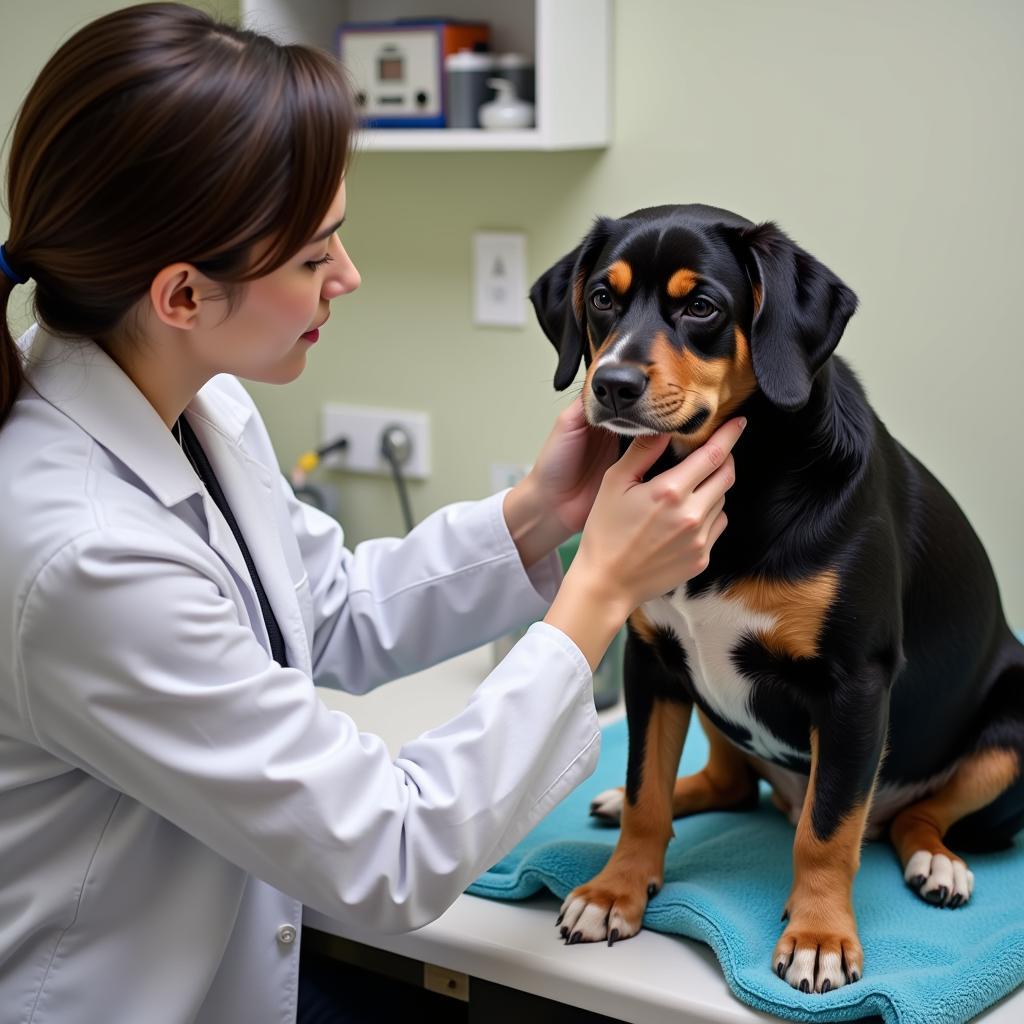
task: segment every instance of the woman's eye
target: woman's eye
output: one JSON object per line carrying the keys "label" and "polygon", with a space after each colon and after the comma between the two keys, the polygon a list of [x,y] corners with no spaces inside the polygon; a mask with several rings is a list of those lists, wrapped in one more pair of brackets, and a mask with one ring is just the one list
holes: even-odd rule
{"label": "woman's eye", "polygon": [[698,298],[688,303],[684,310],[684,314],[699,318],[707,318],[714,314],[718,310],[706,299],[702,298]]}
{"label": "woman's eye", "polygon": [[591,303],[594,308],[600,311],[609,311],[612,307],[612,302],[610,294],[607,289],[602,288],[595,291],[591,297]]}
{"label": "woman's eye", "polygon": [[323,258],[312,261],[307,261],[305,265],[311,270],[315,270],[324,265],[332,261],[334,259],[328,252]]}

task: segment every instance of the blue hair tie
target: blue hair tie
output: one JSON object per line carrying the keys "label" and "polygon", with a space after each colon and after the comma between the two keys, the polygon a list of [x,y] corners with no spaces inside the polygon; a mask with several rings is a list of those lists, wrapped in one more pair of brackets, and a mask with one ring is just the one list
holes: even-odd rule
{"label": "blue hair tie", "polygon": [[17,285],[26,283],[29,278],[19,274],[11,265],[8,261],[5,244],[0,246],[0,270]]}

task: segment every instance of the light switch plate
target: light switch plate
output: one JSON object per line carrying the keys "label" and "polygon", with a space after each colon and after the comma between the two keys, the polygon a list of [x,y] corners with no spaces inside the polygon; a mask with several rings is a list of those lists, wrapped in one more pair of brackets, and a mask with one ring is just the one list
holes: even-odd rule
{"label": "light switch plate", "polygon": [[476,232],[473,239],[474,271],[474,321],[477,325],[522,327],[526,322],[526,305],[525,234],[518,233]]}

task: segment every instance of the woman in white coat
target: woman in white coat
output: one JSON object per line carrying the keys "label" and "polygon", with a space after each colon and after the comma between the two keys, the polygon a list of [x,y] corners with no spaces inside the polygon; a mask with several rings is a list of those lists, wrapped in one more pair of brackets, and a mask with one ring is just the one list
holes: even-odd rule
{"label": "woman in white coat", "polygon": [[[281,383],[297,378],[333,300],[357,288],[360,277],[335,232],[345,217],[344,167],[354,116],[343,76],[328,56],[220,25],[186,6],[146,5],[117,12],[82,29],[53,56],[28,94],[13,133],[8,180],[9,238],[0,255],[0,989],[4,1021],[258,1024],[296,1020],[302,904],[386,931],[410,930],[433,919],[594,769],[599,743],[590,672],[632,608],[699,572],[724,524],[723,497],[733,478],[729,450],[743,424],[731,423],[674,471],[642,484],[667,438],[638,439],[618,463],[613,440],[586,427],[577,403],[561,415],[527,479],[506,493],[441,509],[401,540],[377,540],[346,551],[338,524],[293,497],[256,408],[234,377]],[[359,692],[444,659],[543,615],[451,723],[406,744],[394,761],[381,741],[317,700],[314,683]],[[32,278],[39,323],[16,344],[5,315],[12,288]],[[578,556],[562,581],[553,548],[586,523]]]}

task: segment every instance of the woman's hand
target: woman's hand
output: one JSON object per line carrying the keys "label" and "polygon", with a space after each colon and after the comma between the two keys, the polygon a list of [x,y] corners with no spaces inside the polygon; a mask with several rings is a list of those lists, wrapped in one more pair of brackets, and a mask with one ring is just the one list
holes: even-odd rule
{"label": "woman's hand", "polygon": [[504,506],[505,518],[524,563],[527,567],[583,528],[601,485],[605,472],[617,460],[619,448],[617,436],[606,430],[590,426],[585,418],[581,399],[577,399],[559,415],[530,472],[509,493]]}
{"label": "woman's hand", "polygon": [[611,639],[634,608],[648,600],[666,593],[705,570],[709,563],[711,548],[726,526],[723,497],[736,478],[731,452],[746,422],[736,418],[719,427],[704,445],[694,450],[680,463],[646,482],[642,478],[668,446],[669,435],[637,437],[619,461],[606,472],[582,536],[580,547],[545,620],[561,629],[575,641],[594,668]]}
{"label": "woman's hand", "polygon": [[553,429],[546,440],[530,472],[542,500],[561,523],[570,537],[583,528],[600,488],[605,473],[619,458],[619,440],[617,435],[603,428],[590,426],[585,417],[582,400],[578,397],[558,418]]}

